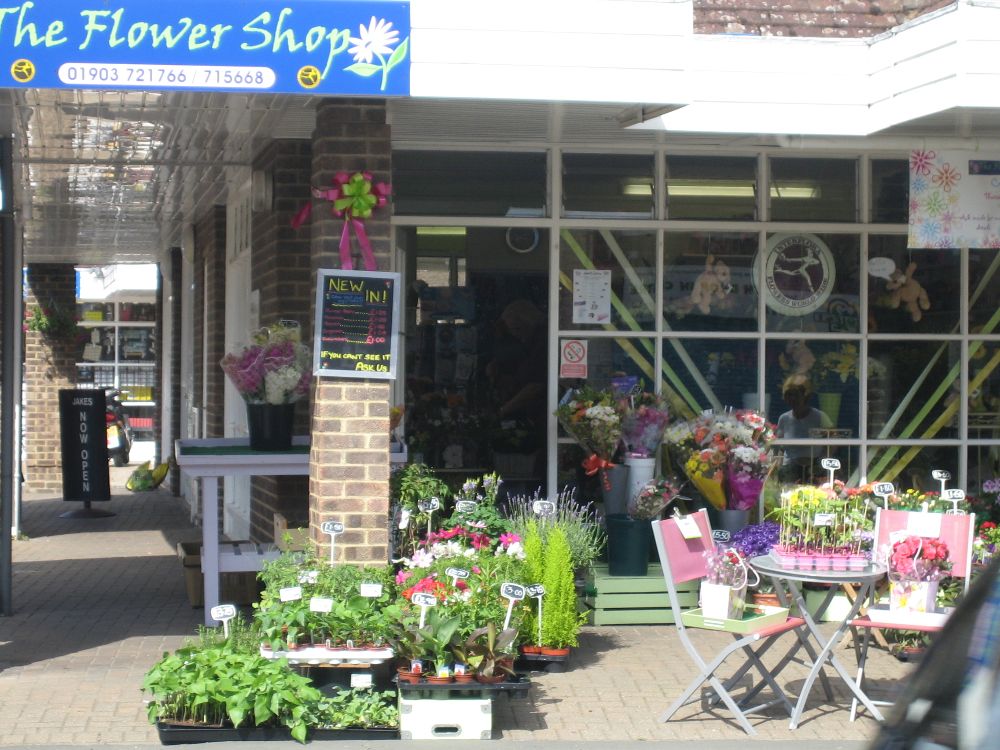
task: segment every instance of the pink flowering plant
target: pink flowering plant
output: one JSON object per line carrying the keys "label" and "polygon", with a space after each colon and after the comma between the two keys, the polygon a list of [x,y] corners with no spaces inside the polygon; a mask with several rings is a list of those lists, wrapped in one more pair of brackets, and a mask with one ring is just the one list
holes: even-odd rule
{"label": "pink flowering plant", "polygon": [[911,535],[893,544],[889,558],[889,577],[904,581],[936,581],[946,576],[952,565],[949,559],[949,551],[947,545],[939,539],[920,537]]}
{"label": "pink flowering plant", "polygon": [[222,368],[245,401],[249,403],[280,404],[293,403],[307,394],[312,380],[311,358],[310,349],[301,343],[301,334],[298,323],[283,322],[261,329],[253,335],[251,343],[239,351],[227,354],[221,361]]}

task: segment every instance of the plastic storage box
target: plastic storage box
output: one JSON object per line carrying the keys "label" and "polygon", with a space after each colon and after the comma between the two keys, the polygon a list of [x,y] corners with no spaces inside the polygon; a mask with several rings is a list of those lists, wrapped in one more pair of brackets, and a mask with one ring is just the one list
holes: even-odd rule
{"label": "plastic storage box", "polygon": [[478,740],[492,738],[492,698],[480,698],[450,697],[446,699],[408,699],[400,695],[399,702],[400,726],[400,738],[406,740],[428,740],[435,739]]}

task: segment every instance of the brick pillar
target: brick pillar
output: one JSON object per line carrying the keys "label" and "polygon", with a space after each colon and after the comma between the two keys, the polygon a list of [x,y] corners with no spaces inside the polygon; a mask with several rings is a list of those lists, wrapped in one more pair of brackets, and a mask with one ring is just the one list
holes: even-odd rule
{"label": "brick pillar", "polygon": [[[329,538],[319,528],[325,520],[342,520],[347,530],[337,538],[337,556],[340,561],[356,563],[387,563],[388,557],[389,412],[391,395],[389,381],[323,377],[316,385],[312,421],[312,451],[310,461],[310,523],[312,536],[329,555]],[[326,99],[319,104],[313,140],[312,185],[328,186],[338,171],[369,171],[375,181],[389,182],[391,167],[390,127],[386,124],[385,100]],[[343,221],[331,215],[328,203],[316,201],[310,227],[314,289],[317,269],[339,267],[339,243]],[[391,249],[390,211],[388,206],[376,212],[365,224],[381,271],[388,269]]]}
{"label": "brick pillar", "polygon": [[[25,491],[62,492],[62,478],[58,391],[76,385],[76,362],[81,352],[81,343],[73,336],[55,339],[28,329],[25,333],[25,352],[23,422]],[[25,315],[31,315],[34,307],[58,306],[76,315],[75,270],[73,264],[34,264],[27,267]]]}

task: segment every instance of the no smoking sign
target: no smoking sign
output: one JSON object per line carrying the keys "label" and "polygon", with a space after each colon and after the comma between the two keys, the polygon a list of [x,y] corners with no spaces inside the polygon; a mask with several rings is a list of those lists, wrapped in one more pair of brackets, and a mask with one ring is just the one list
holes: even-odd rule
{"label": "no smoking sign", "polygon": [[587,378],[588,368],[588,344],[586,340],[573,339],[561,340],[560,347],[560,359],[559,378]]}

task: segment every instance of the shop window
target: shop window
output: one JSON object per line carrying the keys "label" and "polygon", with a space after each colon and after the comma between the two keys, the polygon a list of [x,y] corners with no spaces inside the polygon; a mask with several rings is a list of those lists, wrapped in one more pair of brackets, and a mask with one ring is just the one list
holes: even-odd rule
{"label": "shop window", "polygon": [[969,386],[967,390],[968,396],[968,435],[970,440],[990,440],[996,442],[1000,439],[1000,341],[993,339],[989,340],[975,339],[969,342],[969,361],[968,368]]}
{"label": "shop window", "polygon": [[857,161],[848,159],[782,158],[770,158],[770,188],[769,195],[770,215],[771,221],[818,222],[858,222],[857,185]]}
{"label": "shop window", "polygon": [[407,257],[406,363],[404,432],[411,460],[429,464],[443,476],[461,479],[497,469],[509,483],[519,482],[536,488],[544,474],[548,348],[547,332],[548,230],[530,228],[534,246],[528,253],[511,250],[506,228],[470,227],[410,227],[399,231],[398,242]]}
{"label": "shop window", "polygon": [[395,215],[450,216],[474,216],[541,217],[547,215],[546,185],[547,157],[546,153],[394,151],[392,179],[393,191],[393,211]]}
{"label": "shop window", "polygon": [[758,353],[756,339],[687,338],[668,338],[663,341],[663,393],[670,397],[677,414],[686,418],[707,409],[720,410],[727,407],[740,408],[756,408],[759,402],[757,389]]}
{"label": "shop window", "polygon": [[871,333],[949,333],[958,331],[961,299],[960,288],[960,255],[958,250],[907,250],[905,236],[871,236],[869,240],[868,285]]}
{"label": "shop window", "polygon": [[[594,338],[586,339],[587,346],[586,361],[586,377],[564,377],[565,373],[561,370],[559,381],[559,395],[563,396],[569,390],[586,385],[598,390],[610,390],[612,379],[619,376],[634,376],[642,382],[645,390],[652,390],[655,382],[655,352],[654,339],[647,337],[627,338],[622,336],[613,338]],[[566,435],[560,426],[560,436]]]}
{"label": "shop window", "polygon": [[940,483],[932,477],[933,470],[946,470],[954,477],[959,477],[958,468],[959,448],[955,446],[876,445],[868,447],[866,475],[879,481],[892,481],[900,488],[910,488],[933,492],[940,491]]}
{"label": "shop window", "polygon": [[653,158],[651,154],[638,155],[580,154],[564,153],[562,159],[563,216],[571,218],[586,217],[627,218],[652,218],[654,205],[653,176]]}
{"label": "shop window", "polygon": [[767,417],[777,424],[784,413],[799,411],[786,419],[792,434],[784,436],[799,439],[814,438],[821,442],[831,439],[857,438],[859,434],[860,342],[854,339],[828,340],[785,339],[768,341],[766,349],[765,376]]}
{"label": "shop window", "polygon": [[654,232],[637,230],[585,230],[564,228],[561,233],[560,265],[559,328],[565,330],[589,330],[648,331],[655,328],[656,299],[655,269],[656,239]]}
{"label": "shop window", "polygon": [[663,282],[664,315],[670,330],[743,331],[758,331],[757,318],[758,295],[753,270],[758,244],[758,233],[672,232],[666,234]]}
{"label": "shop window", "polygon": [[1000,252],[992,249],[970,249],[969,254],[969,320],[970,332],[976,334],[993,334],[1000,333],[1000,317],[997,313],[997,300],[1000,300]]}
{"label": "shop window", "polygon": [[765,250],[758,256],[754,279],[763,276],[767,330],[772,332],[860,333],[860,238],[856,235],[815,234],[804,232],[770,234]]}
{"label": "shop window", "polygon": [[[992,443],[981,443],[969,445],[967,452],[968,472],[968,494],[975,497],[979,502],[980,507],[976,509],[978,522],[996,519],[1000,521],[1000,496],[997,489],[1000,485],[1000,437],[997,431],[992,431]],[[970,431],[970,440],[986,436]],[[985,509],[989,516],[983,513]]]}
{"label": "shop window", "polygon": [[909,166],[907,160],[872,159],[871,164],[871,223],[891,223],[904,224],[908,223],[909,205]]}
{"label": "shop window", "polygon": [[738,220],[752,221],[757,218],[757,160],[753,157],[673,156],[666,157],[666,188],[667,216],[671,219]]}
{"label": "shop window", "polygon": [[870,389],[884,396],[881,408],[869,408],[868,437],[885,439],[900,438],[928,440],[957,437],[961,387],[960,383],[959,346],[958,342],[915,340],[880,340],[872,343],[868,364]]}

